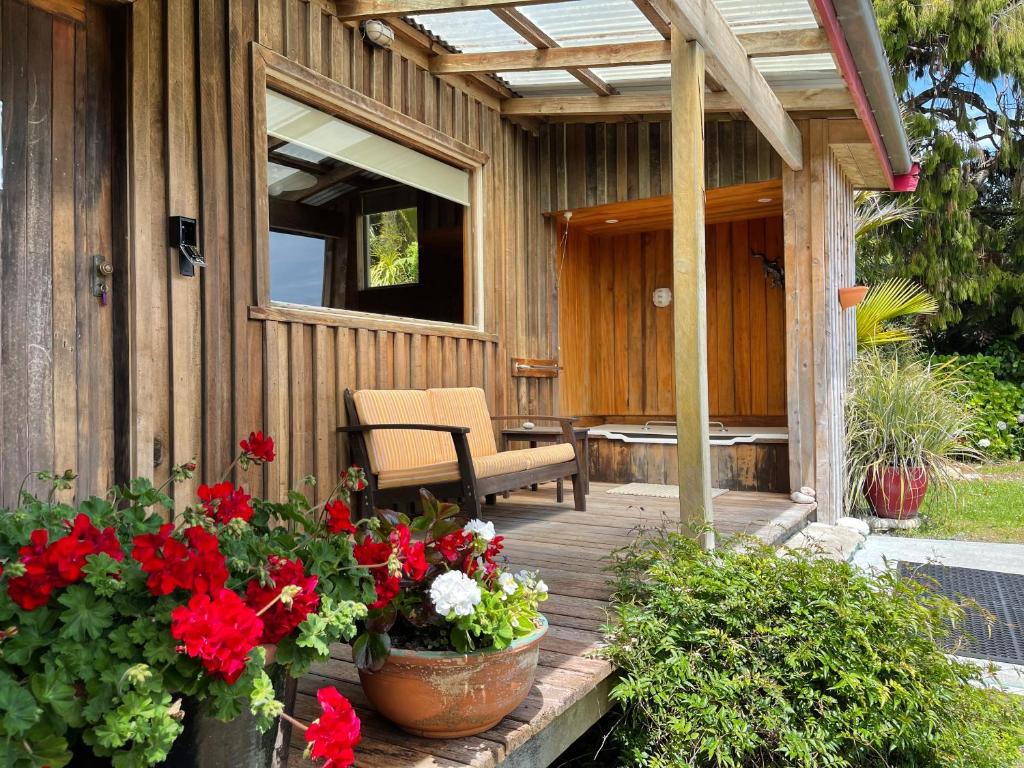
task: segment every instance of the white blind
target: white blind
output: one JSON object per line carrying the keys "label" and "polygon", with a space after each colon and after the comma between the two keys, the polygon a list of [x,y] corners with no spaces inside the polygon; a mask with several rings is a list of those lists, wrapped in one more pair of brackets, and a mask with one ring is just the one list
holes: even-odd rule
{"label": "white blind", "polygon": [[465,206],[469,205],[469,174],[388,139],[376,135],[269,89],[266,96],[267,130],[270,135],[318,153],[381,175]]}

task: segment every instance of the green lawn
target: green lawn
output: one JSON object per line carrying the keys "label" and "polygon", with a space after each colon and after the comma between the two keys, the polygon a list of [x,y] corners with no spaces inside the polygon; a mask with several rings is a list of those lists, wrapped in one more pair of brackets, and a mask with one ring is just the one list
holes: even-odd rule
{"label": "green lawn", "polygon": [[983,541],[1024,543],[1024,462],[967,468],[977,479],[956,480],[954,484],[958,498],[953,502],[946,494],[930,492],[922,509],[923,526],[906,534],[918,537]]}

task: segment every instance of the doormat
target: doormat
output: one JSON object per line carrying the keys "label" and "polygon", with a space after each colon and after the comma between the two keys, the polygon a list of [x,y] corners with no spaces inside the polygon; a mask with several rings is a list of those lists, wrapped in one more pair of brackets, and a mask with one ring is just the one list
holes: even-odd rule
{"label": "doormat", "polygon": [[959,655],[988,660],[1016,664],[1024,664],[1024,575],[1003,573],[974,569],[900,561],[898,567],[900,575],[914,580],[936,592],[952,599],[961,601],[965,598],[976,602],[996,618],[991,625],[979,610],[967,607],[964,624],[948,642],[947,649]]}
{"label": "doormat", "polygon": [[[679,489],[677,485],[642,483],[630,483],[607,490],[608,494],[644,496],[662,498],[679,498]],[[728,489],[712,488],[711,493],[713,499],[728,492]]]}

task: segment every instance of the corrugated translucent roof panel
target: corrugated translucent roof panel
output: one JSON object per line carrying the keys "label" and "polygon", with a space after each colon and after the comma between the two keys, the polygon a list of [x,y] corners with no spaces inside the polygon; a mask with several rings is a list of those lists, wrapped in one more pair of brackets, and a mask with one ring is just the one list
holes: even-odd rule
{"label": "corrugated translucent roof panel", "polygon": [[714,0],[714,4],[729,24],[734,33],[738,34],[761,31],[789,29],[814,28],[818,25],[808,0]]}
{"label": "corrugated translucent roof panel", "polygon": [[806,54],[783,57],[775,57],[753,58],[753,62],[772,86],[798,87],[840,87],[845,83],[837,69],[831,54]]}
{"label": "corrugated translucent roof panel", "polygon": [[543,71],[506,72],[497,73],[498,77],[508,83],[510,87],[518,93],[525,95],[546,94],[592,94],[592,91],[569,73],[563,70],[545,70]]}
{"label": "corrugated translucent roof panel", "polygon": [[417,25],[428,31],[454,50],[466,53],[478,53],[508,50],[527,50],[535,48],[490,11],[484,10],[473,10],[431,14],[410,17]]}
{"label": "corrugated translucent roof panel", "polygon": [[631,0],[573,0],[569,1],[519,7],[520,12],[550,36],[563,47],[657,40],[663,39]]}
{"label": "corrugated translucent roof panel", "polygon": [[624,66],[595,68],[591,70],[602,79],[614,87],[622,89],[641,89],[654,86],[667,89],[671,73],[671,64],[651,64],[649,65],[632,65]]}

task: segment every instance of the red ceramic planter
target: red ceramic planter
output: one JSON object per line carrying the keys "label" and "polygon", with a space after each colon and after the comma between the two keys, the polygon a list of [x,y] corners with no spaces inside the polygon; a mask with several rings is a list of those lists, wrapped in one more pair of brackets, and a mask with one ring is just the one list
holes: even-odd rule
{"label": "red ceramic planter", "polygon": [[879,470],[872,470],[868,475],[865,485],[865,494],[876,516],[881,518],[902,520],[916,517],[927,492],[929,482],[927,471],[922,468],[903,469],[891,468],[884,468]]}

